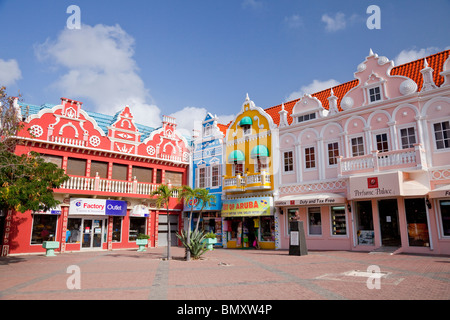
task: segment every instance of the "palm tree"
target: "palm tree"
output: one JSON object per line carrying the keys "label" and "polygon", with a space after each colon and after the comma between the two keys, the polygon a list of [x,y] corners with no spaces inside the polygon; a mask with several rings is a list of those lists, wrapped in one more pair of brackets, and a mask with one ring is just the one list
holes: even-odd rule
{"label": "palm tree", "polygon": [[186,251],[186,261],[190,260],[191,253],[189,249],[190,240],[191,232],[191,226],[193,211],[195,205],[195,201],[197,198],[198,189],[193,189],[187,185],[183,186],[180,193],[179,194],[179,200],[184,199],[188,204],[191,203],[190,205],[191,209],[188,221],[187,238],[186,242],[188,246],[187,250]]}
{"label": "palm tree", "polygon": [[169,202],[170,198],[174,196],[174,194],[178,189],[174,187],[170,187],[167,185],[162,184],[158,186],[158,188],[150,193],[150,196],[157,196],[156,200],[156,204],[158,208],[162,207],[166,209],[167,211],[168,228],[167,239],[167,260],[171,259],[170,255],[171,239],[170,219],[168,208],[169,210]]}
{"label": "palm tree", "polygon": [[200,219],[201,219],[202,213],[205,207],[210,206],[215,199],[215,197],[213,194],[209,194],[209,190],[207,189],[195,189],[197,190],[196,195],[196,197],[202,205],[201,208],[197,222],[195,231],[198,231]]}

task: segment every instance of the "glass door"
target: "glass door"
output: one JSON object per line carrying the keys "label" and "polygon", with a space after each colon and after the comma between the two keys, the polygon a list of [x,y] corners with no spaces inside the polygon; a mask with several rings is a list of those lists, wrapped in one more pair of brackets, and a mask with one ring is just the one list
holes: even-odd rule
{"label": "glass door", "polygon": [[379,200],[378,205],[380,224],[382,243],[383,246],[401,246],[401,242],[398,223],[398,218],[397,199],[388,199],[386,200]]}
{"label": "glass door", "polygon": [[82,248],[89,248],[91,247],[92,233],[92,220],[88,219],[84,219],[83,222],[83,226],[82,230],[83,230],[82,244]]}
{"label": "glass door", "polygon": [[102,244],[102,239],[103,229],[106,225],[104,223],[105,219],[83,219],[83,227],[82,248],[101,248]]}

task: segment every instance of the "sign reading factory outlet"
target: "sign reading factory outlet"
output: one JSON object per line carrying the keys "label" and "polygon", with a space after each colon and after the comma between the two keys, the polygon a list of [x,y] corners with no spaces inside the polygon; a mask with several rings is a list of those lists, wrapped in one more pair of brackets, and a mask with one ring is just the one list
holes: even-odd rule
{"label": "sign reading factory outlet", "polygon": [[118,200],[96,199],[92,199],[76,198],[70,200],[69,215],[105,215],[122,216],[126,216],[127,210],[127,202]]}

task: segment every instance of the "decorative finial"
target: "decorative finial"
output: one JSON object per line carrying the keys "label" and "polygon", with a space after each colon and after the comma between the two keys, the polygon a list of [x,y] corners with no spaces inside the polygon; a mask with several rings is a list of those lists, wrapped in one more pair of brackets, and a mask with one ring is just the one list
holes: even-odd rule
{"label": "decorative finial", "polygon": [[330,96],[334,96],[333,88],[331,88]]}
{"label": "decorative finial", "polygon": [[374,54],[372,48],[370,48],[369,56],[373,56]]}
{"label": "decorative finial", "polygon": [[250,99],[248,93],[246,93],[246,97],[245,101],[250,101]]}
{"label": "decorative finial", "polygon": [[284,109],[285,111],[284,104],[284,103],[283,102],[281,107],[283,111]]}
{"label": "decorative finial", "polygon": [[427,61],[427,58],[424,58],[424,68],[430,67],[429,66],[429,65]]}

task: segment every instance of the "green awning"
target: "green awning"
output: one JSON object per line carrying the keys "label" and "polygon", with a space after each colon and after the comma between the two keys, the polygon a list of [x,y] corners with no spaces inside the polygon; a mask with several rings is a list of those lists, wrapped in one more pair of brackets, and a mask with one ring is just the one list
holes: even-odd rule
{"label": "green awning", "polygon": [[239,123],[240,126],[248,125],[252,125],[252,123],[253,123],[251,118],[249,116],[245,116],[247,117],[242,118],[240,122]]}
{"label": "green awning", "polygon": [[238,161],[245,161],[245,156],[243,152],[239,150],[235,150],[229,154],[228,158],[228,162],[230,163]]}
{"label": "green awning", "polygon": [[251,157],[252,159],[264,157],[269,157],[269,151],[267,147],[263,145],[259,145],[255,147],[254,147],[251,152]]}

